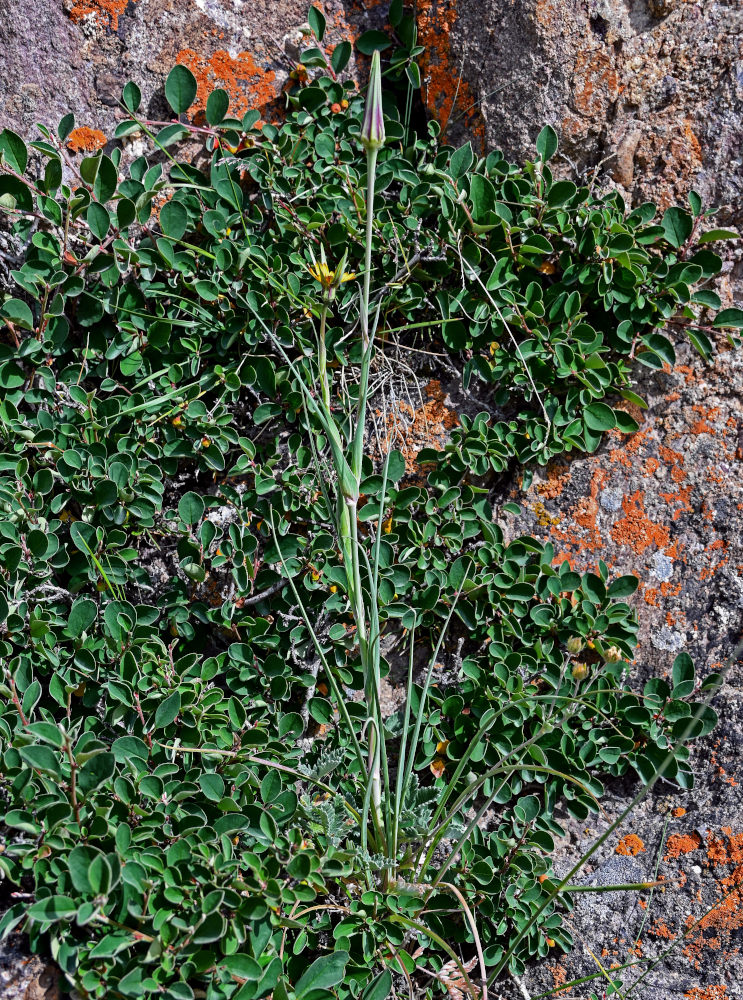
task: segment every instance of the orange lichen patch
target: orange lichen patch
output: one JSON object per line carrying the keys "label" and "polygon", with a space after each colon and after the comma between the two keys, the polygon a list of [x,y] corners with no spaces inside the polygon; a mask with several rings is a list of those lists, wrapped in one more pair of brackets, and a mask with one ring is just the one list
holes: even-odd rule
{"label": "orange lichen patch", "polygon": [[660,495],[668,504],[678,505],[672,515],[674,521],[678,519],[684,511],[690,512],[694,511],[689,501],[690,501],[692,486],[681,487],[677,492],[661,492]]}
{"label": "orange lichen patch", "polygon": [[716,430],[712,425],[708,423],[708,419],[714,419],[720,412],[719,407],[707,407],[700,405],[693,405],[692,410],[700,415],[698,419],[690,428],[692,434],[708,433],[715,434]]}
{"label": "orange lichen patch", "polygon": [[675,818],[680,818],[686,814],[686,809],[682,807],[678,807],[671,810],[671,815]]}
{"label": "orange lichen patch", "polygon": [[651,476],[656,472],[660,465],[660,463],[657,458],[653,457],[649,457],[645,462],[644,471],[644,476]]}
{"label": "orange lichen patch", "polygon": [[570,469],[568,465],[556,463],[550,463],[547,470],[547,481],[538,485],[537,490],[545,500],[550,500],[555,499],[561,495],[570,478]]}
{"label": "orange lichen patch", "polygon": [[731,935],[743,927],[743,902],[741,890],[738,887],[720,900],[719,904],[701,918],[696,927],[694,918],[690,914],[686,919],[686,928],[690,935],[687,943],[683,950],[683,954],[698,969],[701,964],[701,956],[706,947],[718,951],[724,948]]}
{"label": "orange lichen patch", "polygon": [[259,66],[249,52],[241,52],[235,59],[226,51],[221,49],[208,56],[202,56],[191,49],[184,49],[177,54],[176,61],[190,69],[197,81],[197,96],[190,113],[195,114],[204,109],[208,95],[216,87],[224,89],[230,97],[230,113],[240,116],[252,108],[263,108],[277,98],[281,87],[277,84],[275,73]]}
{"label": "orange lichen patch", "polygon": [[460,69],[452,57],[450,49],[450,38],[452,29],[457,19],[456,0],[418,0],[418,43],[425,48],[420,61],[422,76],[422,94],[424,102],[432,114],[442,124],[442,137],[453,119],[461,115],[464,126],[484,142],[484,124],[471,89],[465,80],[461,78]]}
{"label": "orange lichen patch", "polygon": [[717,467],[710,467],[704,472],[709,481],[721,486],[725,484],[727,481],[726,475]]}
{"label": "orange lichen patch", "polygon": [[628,834],[620,840],[615,850],[616,854],[624,856],[634,856],[645,852],[645,848],[644,843],[641,838],[634,834]]}
{"label": "orange lichen patch", "polygon": [[603,469],[596,469],[593,475],[588,497],[582,498],[578,503],[574,515],[574,519],[578,525],[590,531],[597,531],[596,518],[599,512],[598,495],[607,475]]}
{"label": "orange lichen patch", "polygon": [[582,114],[591,117],[603,114],[607,101],[614,101],[619,93],[619,79],[611,58],[602,51],[581,48],[578,53],[573,71],[575,84],[574,99],[577,110]]}
{"label": "orange lichen patch", "polygon": [[105,134],[98,130],[83,126],[73,129],[70,133],[67,140],[67,145],[70,150],[75,153],[83,151],[88,152],[93,152],[104,147],[107,141]]}
{"label": "orange lichen patch", "polygon": [[98,24],[113,31],[117,31],[119,16],[123,14],[128,4],[128,0],[74,0],[69,13],[72,21],[78,23],[88,16],[93,15]]}
{"label": "orange lichen patch", "polygon": [[406,402],[399,402],[394,413],[383,414],[379,409],[376,413],[380,426],[380,437],[383,450],[390,448],[399,448],[405,459],[407,475],[414,475],[420,471],[416,461],[420,451],[425,448],[443,449],[449,438],[450,431],[460,422],[455,410],[449,408],[445,402],[445,394],[438,380],[432,380],[425,388],[428,399],[417,409]]}
{"label": "orange lichen patch", "polygon": [[678,859],[681,856],[692,852],[700,848],[702,844],[702,838],[695,832],[688,834],[673,834],[668,838],[664,860]]}
{"label": "orange lichen patch", "polygon": [[709,579],[713,576],[724,566],[729,562],[729,555],[727,554],[728,544],[724,539],[717,539],[709,545],[705,547],[705,553],[719,551],[723,552],[723,558],[717,562],[708,566],[702,568],[700,572],[700,579],[705,580]]}
{"label": "orange lichen patch", "polygon": [[[723,827],[722,832],[727,842],[714,837],[711,831],[708,831],[708,856],[713,863],[720,864],[731,864],[738,865],[743,864],[743,834],[733,834],[731,827]],[[733,872],[738,876],[735,880],[743,882],[743,869],[739,872]]]}
{"label": "orange lichen patch", "polygon": [[717,838],[708,830],[707,847],[708,857],[713,864],[722,865],[728,863],[728,857],[725,842],[722,838]]}
{"label": "orange lichen patch", "polygon": [[572,987],[562,988],[567,980],[567,974],[566,969],[559,963],[553,966],[548,966],[547,970],[553,978],[554,995],[559,995],[566,996],[572,993]]}
{"label": "orange lichen patch", "polygon": [[[575,523],[584,532],[577,532],[567,529],[558,529],[552,532],[552,538],[561,541],[583,553],[594,551],[603,547],[603,538],[597,522],[599,511],[598,497],[607,477],[607,471],[597,466],[593,472],[592,480],[589,489],[589,494],[580,499],[571,513],[572,518]],[[562,551],[559,557],[559,562],[571,559],[570,551]]]}
{"label": "orange lichen patch", "polygon": [[726,1000],[727,992],[727,987],[724,985],[713,985],[706,987],[693,987],[683,995],[688,1000]]}
{"label": "orange lichen patch", "polygon": [[649,605],[655,607],[659,607],[659,588],[646,587],[643,592],[643,600]]}
{"label": "orange lichen patch", "polygon": [[611,462],[622,466],[628,469],[634,469],[637,463],[632,459],[640,449],[647,439],[649,435],[649,430],[645,429],[634,433],[625,438],[616,431],[615,438],[621,442],[621,446],[610,450],[609,455]]}
{"label": "orange lichen patch", "polygon": [[695,381],[695,373],[693,368],[687,365],[677,364],[674,370],[684,376],[684,380],[687,385]]}
{"label": "orange lichen patch", "polygon": [[649,933],[657,937],[669,940],[674,940],[675,935],[662,920],[654,920],[652,925],[650,928]]}
{"label": "orange lichen patch", "polygon": [[683,454],[665,446],[660,445],[658,449],[661,461],[670,469],[671,479],[675,482],[680,482],[685,478],[684,465],[684,458]]}
{"label": "orange lichen patch", "polygon": [[652,545],[662,550],[670,544],[670,531],[668,527],[652,521],[645,513],[644,502],[641,491],[637,491],[630,497],[625,497],[622,501],[624,516],[616,521],[612,527],[611,534],[613,541],[618,545],[626,545],[633,549],[637,554],[641,554]]}

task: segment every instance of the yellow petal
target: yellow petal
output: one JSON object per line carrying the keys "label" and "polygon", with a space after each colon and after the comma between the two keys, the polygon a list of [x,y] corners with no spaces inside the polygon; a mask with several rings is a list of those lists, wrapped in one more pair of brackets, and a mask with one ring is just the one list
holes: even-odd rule
{"label": "yellow petal", "polygon": [[445,761],[441,758],[436,757],[432,762],[430,766],[431,773],[437,778],[441,777],[445,770]]}

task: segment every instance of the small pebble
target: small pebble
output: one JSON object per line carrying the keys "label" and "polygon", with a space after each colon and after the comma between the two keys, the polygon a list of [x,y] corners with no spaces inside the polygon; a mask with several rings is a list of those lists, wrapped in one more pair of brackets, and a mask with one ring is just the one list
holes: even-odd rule
{"label": "small pebble", "polygon": [[697,865],[693,865],[691,869],[692,872],[696,875],[700,875],[702,871],[701,866]]}

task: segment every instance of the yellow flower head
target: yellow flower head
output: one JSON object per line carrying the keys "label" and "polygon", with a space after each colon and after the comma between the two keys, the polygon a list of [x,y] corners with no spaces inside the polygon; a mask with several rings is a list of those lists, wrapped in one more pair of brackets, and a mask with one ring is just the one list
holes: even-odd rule
{"label": "yellow flower head", "polygon": [[348,272],[344,270],[347,257],[345,253],[343,258],[334,270],[330,269],[325,258],[324,248],[321,247],[321,259],[317,261],[313,258],[312,266],[308,267],[309,272],[315,280],[321,284],[324,289],[328,290],[339,287],[343,283],[356,279],[356,274],[352,272]]}
{"label": "yellow flower head", "polygon": [[316,262],[314,266],[308,269],[313,278],[326,288],[329,288],[333,283],[335,276],[334,272],[331,272],[325,262]]}
{"label": "yellow flower head", "polygon": [[313,278],[317,281],[325,288],[337,287],[341,284],[356,279],[356,273],[342,271],[340,268],[332,272],[324,261],[320,261],[309,267],[309,271]]}

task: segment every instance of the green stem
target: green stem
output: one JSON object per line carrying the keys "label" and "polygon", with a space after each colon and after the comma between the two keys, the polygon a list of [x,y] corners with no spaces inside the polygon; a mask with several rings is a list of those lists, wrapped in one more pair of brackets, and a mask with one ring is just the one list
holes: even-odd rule
{"label": "green stem", "polygon": [[328,377],[327,362],[327,355],[325,338],[326,332],[326,324],[328,312],[328,304],[324,302],[321,310],[320,321],[320,327],[318,343],[318,367],[322,398],[324,405],[330,415],[330,386]]}
{"label": "green stem", "polygon": [[369,308],[373,226],[376,164],[378,151],[375,147],[367,150],[367,188],[366,211],[365,262],[361,318],[362,344],[365,353],[369,346]]}
{"label": "green stem", "polygon": [[362,360],[359,385],[355,434],[353,445],[352,469],[357,478],[361,479],[361,474],[368,391],[369,374],[372,352],[372,338],[370,334],[370,318],[369,314],[373,226],[374,212],[375,176],[378,149],[368,149],[367,154],[367,183],[365,261],[360,321],[362,338]]}
{"label": "green stem", "polygon": [[355,621],[365,683],[365,692],[369,711],[375,718],[376,727],[369,730],[368,751],[368,770],[371,787],[371,801],[377,821],[381,821],[381,777],[380,738],[378,728],[381,724],[380,714],[376,710],[380,680],[378,658],[370,656],[371,648],[369,644],[366,623],[366,611],[361,578],[360,555],[360,543],[358,533],[357,502],[347,500],[344,505],[348,515],[348,524],[351,559],[351,565],[346,569],[353,614]]}

